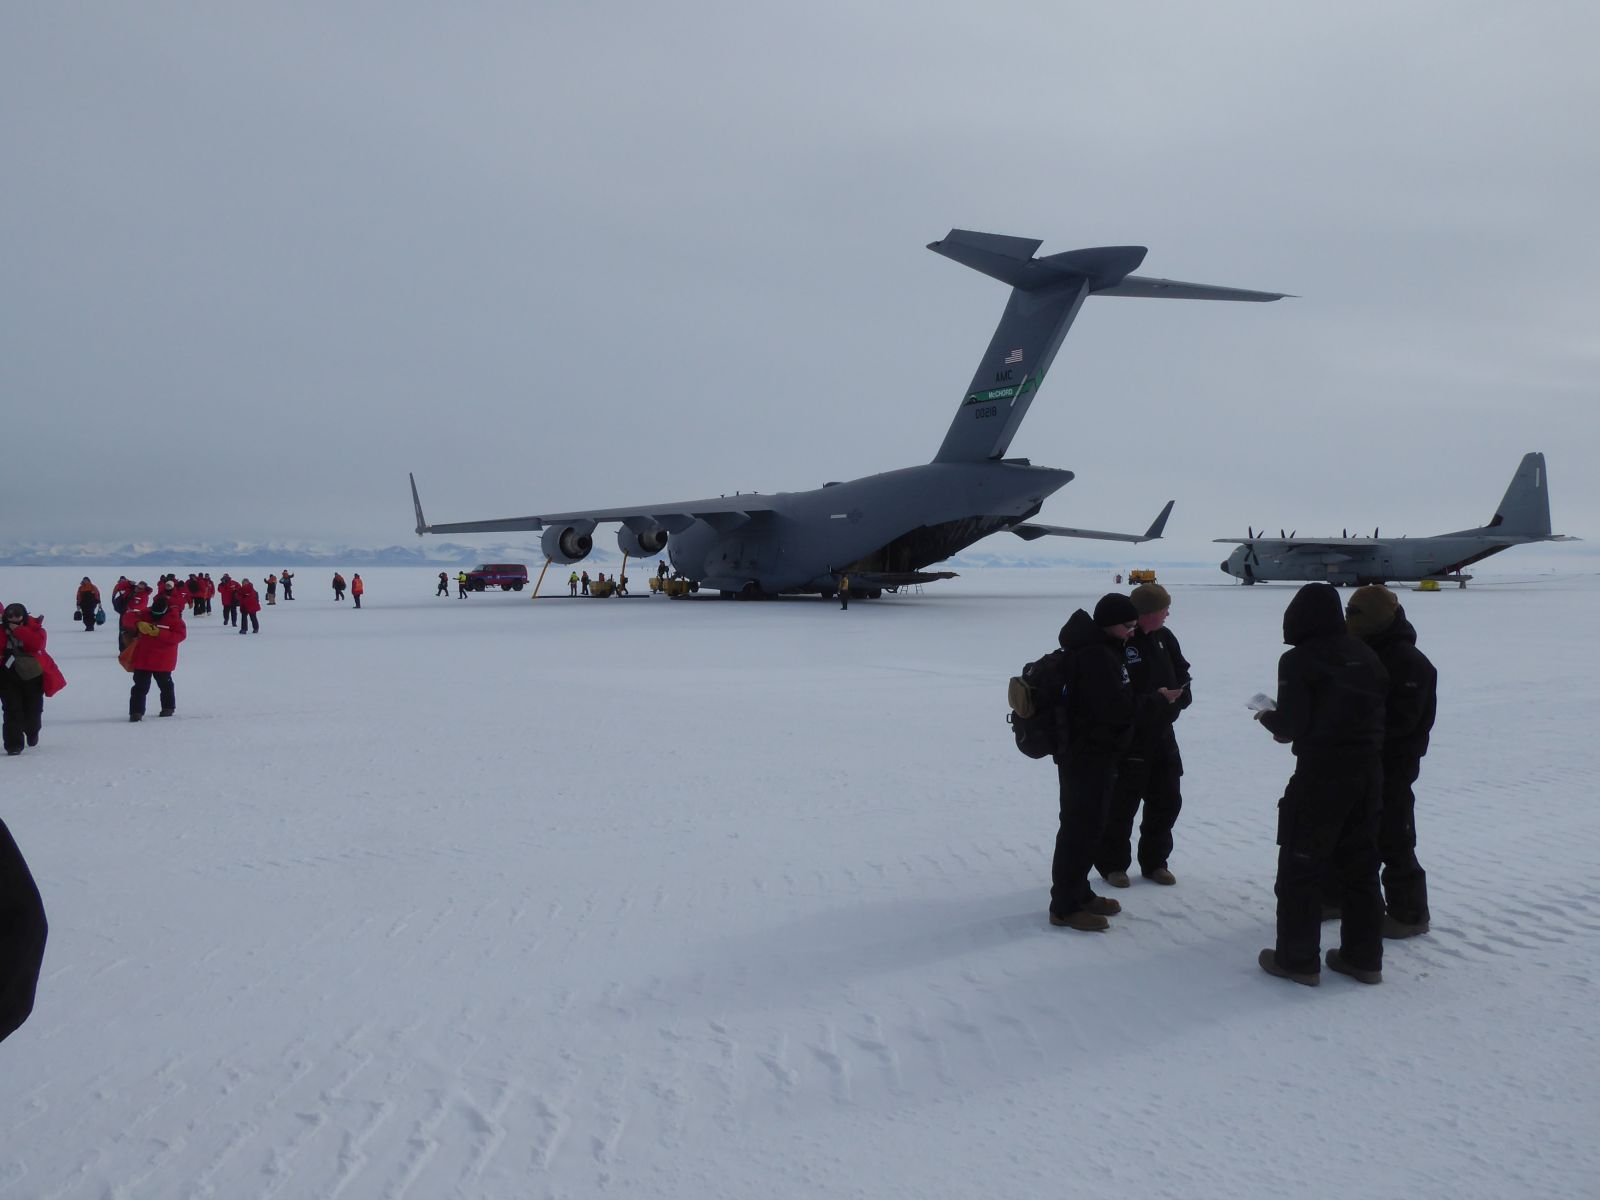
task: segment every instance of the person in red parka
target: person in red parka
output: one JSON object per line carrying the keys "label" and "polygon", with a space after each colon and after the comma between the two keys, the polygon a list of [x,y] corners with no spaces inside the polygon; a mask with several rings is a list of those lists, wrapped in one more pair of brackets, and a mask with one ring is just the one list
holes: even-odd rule
{"label": "person in red parka", "polygon": [[250,579],[246,578],[240,582],[235,598],[239,611],[238,623],[240,636],[252,631],[259,633],[259,621],[257,615],[262,607],[260,598],[255,587]]}
{"label": "person in red parka", "polygon": [[181,611],[186,608],[189,602],[190,594],[188,586],[184,583],[179,581],[175,575],[166,575],[160,583],[160,594],[167,599],[169,607]]}
{"label": "person in red parka", "polygon": [[99,590],[91,581],[89,577],[83,577],[75,597],[75,603],[78,617],[83,623],[86,631],[92,631],[96,628],[95,613],[101,604],[101,596]]}
{"label": "person in red parka", "polygon": [[47,634],[39,617],[29,615],[22,603],[10,603],[3,609],[4,641],[0,659],[0,705],[3,709],[3,746],[8,755],[21,754],[24,744],[36,747],[40,736],[44,698],[57,694],[65,685],[64,678],[46,649]]}
{"label": "person in red parka", "polygon": [[354,603],[354,607],[358,610],[361,606],[361,599],[364,593],[365,587],[360,575],[357,573],[352,576],[350,586],[350,590]]}
{"label": "person in red parka", "polygon": [[152,678],[157,683],[161,704],[158,716],[169,717],[175,713],[175,688],[171,677],[177,663],[178,645],[187,637],[181,607],[171,607],[164,598],[157,598],[137,625],[138,639],[132,651],[133,682],[130,693],[130,722],[138,722],[143,718]]}
{"label": "person in red parka", "polygon": [[148,584],[142,581],[127,595],[119,620],[119,636],[118,649],[119,653],[133,643],[137,636],[136,625],[150,607],[152,593]]}
{"label": "person in red parka", "polygon": [[217,587],[217,594],[222,603],[223,625],[233,625],[237,623],[237,596],[238,584],[225,572]]}

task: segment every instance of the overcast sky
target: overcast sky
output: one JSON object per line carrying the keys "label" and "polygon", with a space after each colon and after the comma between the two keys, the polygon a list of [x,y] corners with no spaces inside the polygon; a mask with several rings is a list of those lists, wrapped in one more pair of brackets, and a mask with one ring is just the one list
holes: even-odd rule
{"label": "overcast sky", "polygon": [[1261,525],[1428,534],[1488,520],[1522,452],[1547,452],[1556,531],[1600,538],[1599,84],[1600,8],[1591,3],[701,3],[6,5],[0,42],[0,264],[1,540],[307,539],[379,546],[413,540],[406,471],[416,471],[429,518],[441,522],[759,490],[792,490],[927,461],[939,444],[1006,299],[1006,287],[924,249],[954,226],[1044,239],[1043,253],[1102,244],[1149,245],[1144,274],[1298,294],[1271,306],[1093,298],[1085,307],[1010,452],[1078,473],[1040,514],[1050,523],[1140,529],[1172,497],[1171,549]]}

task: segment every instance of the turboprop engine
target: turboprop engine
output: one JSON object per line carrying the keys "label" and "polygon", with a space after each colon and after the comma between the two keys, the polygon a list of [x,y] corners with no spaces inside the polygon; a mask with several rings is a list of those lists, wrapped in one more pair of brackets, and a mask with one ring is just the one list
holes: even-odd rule
{"label": "turboprop engine", "polygon": [[622,553],[629,556],[642,558],[656,556],[664,549],[668,541],[668,532],[658,526],[638,533],[624,525],[617,532],[618,546]]}
{"label": "turboprop engine", "polygon": [[555,563],[566,564],[575,563],[587,557],[593,549],[592,532],[596,523],[589,521],[563,526],[553,526],[545,529],[541,537],[541,548],[546,557]]}

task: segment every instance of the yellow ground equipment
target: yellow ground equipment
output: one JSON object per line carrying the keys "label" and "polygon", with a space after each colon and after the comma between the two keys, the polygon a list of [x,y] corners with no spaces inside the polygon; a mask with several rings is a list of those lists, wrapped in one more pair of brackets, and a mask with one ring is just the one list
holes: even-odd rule
{"label": "yellow ground equipment", "polygon": [[590,587],[590,595],[594,597],[609,597],[615,594],[616,584],[612,579],[592,581]]}
{"label": "yellow ground equipment", "polygon": [[665,579],[653,575],[649,580],[649,591],[671,597],[680,597],[687,594],[699,592],[699,582],[680,578],[669,578]]}
{"label": "yellow ground equipment", "polygon": [[1438,580],[1433,579],[1424,579],[1419,582],[1416,591],[1439,591],[1440,589]]}
{"label": "yellow ground equipment", "polygon": [[1129,584],[1136,585],[1157,582],[1155,569],[1135,569],[1130,571],[1128,576]]}

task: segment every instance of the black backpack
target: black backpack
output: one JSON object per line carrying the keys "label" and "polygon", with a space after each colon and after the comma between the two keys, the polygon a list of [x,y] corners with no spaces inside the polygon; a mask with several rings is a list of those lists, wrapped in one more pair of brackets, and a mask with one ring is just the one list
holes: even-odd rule
{"label": "black backpack", "polygon": [[1066,699],[1068,692],[1069,661],[1065,650],[1056,650],[1024,666],[1020,675],[1011,677],[1008,686],[1008,702],[1010,709],[1007,715],[1019,752],[1032,759],[1039,759],[1066,752],[1068,738]]}

